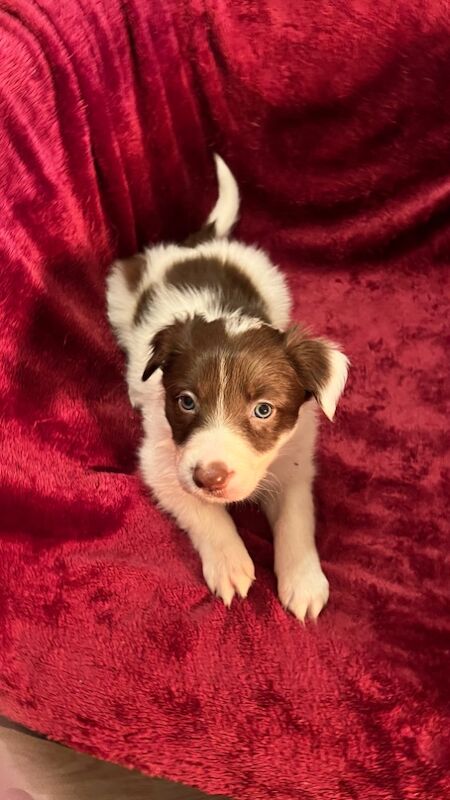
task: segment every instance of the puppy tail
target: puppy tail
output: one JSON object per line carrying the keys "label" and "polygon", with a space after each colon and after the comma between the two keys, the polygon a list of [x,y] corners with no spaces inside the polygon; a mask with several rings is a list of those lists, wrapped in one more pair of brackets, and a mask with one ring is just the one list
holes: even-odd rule
{"label": "puppy tail", "polygon": [[240,202],[239,192],[237,183],[232,173],[227,165],[219,155],[214,154],[219,193],[217,201],[207,220],[207,226],[214,226],[214,233],[218,238],[227,237],[237,220]]}

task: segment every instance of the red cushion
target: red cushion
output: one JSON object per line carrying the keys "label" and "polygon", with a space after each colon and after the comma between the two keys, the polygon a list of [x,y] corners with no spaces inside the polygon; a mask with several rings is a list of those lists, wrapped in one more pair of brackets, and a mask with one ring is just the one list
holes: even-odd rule
{"label": "red cushion", "polygon": [[[428,0],[356,0],[347,3],[249,0],[3,0],[0,12],[1,359],[0,557],[0,713],[66,744],[116,762],[247,800],[395,800],[442,800],[450,795],[449,682],[448,458],[450,183],[450,22],[444,5]],[[240,529],[256,565],[257,580],[246,602],[235,602],[229,612],[209,594],[187,537],[154,507],[134,468],[141,424],[128,405],[121,357],[105,319],[104,281],[109,262],[149,241],[181,237],[200,225],[215,198],[213,150],[227,158],[241,185],[244,206],[238,235],[261,244],[287,272],[295,298],[295,316],[342,343],[353,363],[351,378],[334,426],[323,422],[317,488],[318,542],[333,594],[319,624],[303,627],[282,610],[276,598],[270,537],[262,517],[253,510],[237,513]]]}

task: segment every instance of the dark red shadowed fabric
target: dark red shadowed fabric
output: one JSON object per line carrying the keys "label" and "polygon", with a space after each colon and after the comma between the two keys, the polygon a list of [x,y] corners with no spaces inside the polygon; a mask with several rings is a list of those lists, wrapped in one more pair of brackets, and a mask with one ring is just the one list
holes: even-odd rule
{"label": "dark red shadowed fabric", "polygon": [[[450,796],[450,724],[449,469],[450,21],[445,3],[420,0],[334,2],[174,0],[2,0],[0,90],[1,408],[0,713],[68,745],[118,763],[247,800],[442,800]],[[127,400],[122,360],[105,320],[104,281],[109,262],[119,254],[127,257],[146,241],[183,237],[200,226],[215,198],[213,150],[227,158],[240,183],[243,201],[240,237],[261,243],[286,271],[295,296],[295,316],[342,343],[354,366],[335,426],[323,423],[317,492],[319,546],[331,585],[331,603],[317,625],[301,626],[281,609],[276,598],[270,535],[257,511],[239,511],[235,517],[256,565],[257,579],[246,602],[235,602],[229,612],[206,591],[198,559],[185,536],[154,507],[134,468],[140,425]]]}

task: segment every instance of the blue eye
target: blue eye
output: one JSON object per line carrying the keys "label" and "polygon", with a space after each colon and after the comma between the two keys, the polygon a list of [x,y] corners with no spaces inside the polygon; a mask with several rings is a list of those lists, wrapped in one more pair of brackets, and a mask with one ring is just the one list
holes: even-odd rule
{"label": "blue eye", "polygon": [[270,417],[273,411],[273,406],[266,402],[261,402],[256,405],[253,412],[256,417],[260,419],[266,419]]}
{"label": "blue eye", "polygon": [[193,396],[187,393],[183,393],[177,398],[178,404],[181,410],[188,413],[192,413],[196,411],[196,402]]}

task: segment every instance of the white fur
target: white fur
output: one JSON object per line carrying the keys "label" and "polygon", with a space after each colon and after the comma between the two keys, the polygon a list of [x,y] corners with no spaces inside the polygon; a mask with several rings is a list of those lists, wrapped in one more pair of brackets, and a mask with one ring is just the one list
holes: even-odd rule
{"label": "white fur", "polygon": [[[137,290],[131,291],[124,280],[120,261],[113,265],[107,284],[108,316],[121,345],[127,353],[127,378],[131,403],[143,409],[144,438],[140,451],[140,465],[143,476],[161,507],[170,513],[189,535],[202,560],[203,572],[207,585],[229,606],[235,593],[245,598],[254,579],[254,566],[224,505],[253,496],[261,501],[273,528],[275,541],[275,568],[281,602],[300,620],[318,615],[328,599],[328,583],[322,571],[314,542],[314,516],[312,494],[314,448],[316,433],[315,407],[311,402],[301,407],[296,427],[279,440],[272,451],[260,455],[233,428],[225,413],[226,369],[222,363],[221,392],[215,414],[208,427],[195,433],[181,449],[175,446],[164,410],[164,393],[159,369],[147,382],[142,383],[142,374],[151,355],[149,343],[158,331],[176,321],[200,314],[207,322],[223,318],[229,334],[237,334],[261,325],[261,321],[246,314],[246,309],[225,314],[213,292],[207,289],[178,288],[166,283],[165,276],[173,264],[203,257],[233,262],[248,276],[266,304],[271,325],[284,330],[289,322],[291,302],[285,279],[262,250],[225,239],[236,219],[239,207],[239,193],[234,177],[220,157],[216,156],[219,198],[207,221],[214,222],[218,238],[193,248],[169,244],[145,249],[145,268]],[[348,361],[335,345],[328,343],[331,375],[317,400],[327,417],[332,419],[347,376]],[[223,458],[231,476],[221,495],[207,497],[193,482],[193,468],[198,464],[207,464]],[[140,292],[149,287],[153,288],[151,310],[136,326],[133,321]]]}
{"label": "white fur", "polygon": [[208,223],[215,223],[215,229],[217,237],[223,237],[228,236],[237,219],[240,202],[238,187],[235,178],[226,164],[219,155],[215,154],[215,160],[219,191],[218,199],[207,220]]}
{"label": "white fur", "polygon": [[267,451],[263,455],[253,450],[242,436],[231,427],[226,418],[217,414],[208,426],[193,435],[183,449],[182,455],[178,458],[177,465],[178,474],[181,485],[191,493],[201,495],[201,490],[197,489],[193,481],[192,474],[194,467],[198,464],[208,464],[218,460],[218,453],[225,462],[227,468],[232,474],[224,492],[218,499],[211,498],[209,502],[238,502],[246,499],[253,494],[282,445],[289,438],[285,435],[273,450]]}
{"label": "white fur", "polygon": [[334,343],[324,342],[329,346],[328,354],[330,369],[330,377],[327,383],[320,393],[318,400],[321,408],[330,421],[333,421],[337,404],[345,386],[347,378],[349,365],[349,360],[338,348]]}

